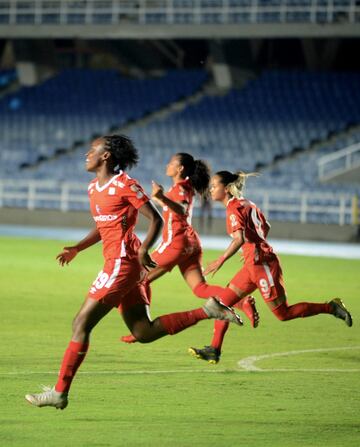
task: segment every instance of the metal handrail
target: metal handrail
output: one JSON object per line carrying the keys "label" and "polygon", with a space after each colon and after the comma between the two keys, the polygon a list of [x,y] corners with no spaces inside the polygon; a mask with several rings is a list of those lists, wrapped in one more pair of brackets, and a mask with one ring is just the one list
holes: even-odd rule
{"label": "metal handrail", "polygon": [[25,16],[29,20],[33,16],[34,23],[41,25],[49,15],[59,15],[59,20],[52,24],[72,24],[75,15],[84,15],[84,24],[95,25],[100,15],[108,15],[110,24],[117,24],[125,20],[138,24],[151,23],[156,23],[156,15],[162,15],[161,23],[172,24],[176,22],[176,18],[186,15],[189,23],[206,23],[209,15],[218,15],[221,24],[234,23],[231,19],[234,14],[243,15],[244,20],[249,23],[262,23],[265,14],[269,16],[265,23],[293,23],[294,19],[293,14],[302,13],[302,23],[332,23],[340,21],[342,23],[355,23],[360,21],[360,5],[354,0],[345,0],[340,4],[332,0],[325,0],[321,2],[313,0],[309,2],[305,1],[301,4],[294,4],[290,1],[284,0],[279,0],[278,4],[265,4],[257,0],[253,0],[248,4],[229,4],[229,0],[219,0],[219,4],[215,6],[202,0],[186,4],[172,0],[163,0],[157,2],[153,0],[142,0],[138,2],[131,2],[127,0],[108,0],[104,2],[97,0],[72,1],[68,0],[24,0],[20,2],[0,0],[0,15],[3,24],[7,17],[9,24],[22,23]]}
{"label": "metal handrail", "polygon": [[[322,156],[318,161],[318,176],[321,181],[328,179],[332,177],[355,167],[352,162],[352,156],[356,153],[360,152],[360,143],[356,143],[333,153]],[[331,172],[331,170],[325,173],[327,167],[331,166],[334,161],[343,160],[344,160],[344,167],[340,169],[337,165]],[[356,166],[360,165],[359,162]]]}
{"label": "metal handrail", "polygon": [[[353,211],[354,195],[342,193],[307,192],[296,191],[255,189],[249,192],[249,197],[254,199],[267,215],[276,212],[284,212],[293,213],[294,219],[305,224],[309,221],[309,215],[318,214],[329,216],[336,216],[337,223],[341,225],[357,221]],[[16,206],[16,200],[21,201],[21,207],[33,210],[41,207],[40,201],[51,201],[49,208],[65,211],[72,209],[76,206],[88,210],[87,183],[64,182],[41,180],[0,180],[0,208],[6,206]]]}

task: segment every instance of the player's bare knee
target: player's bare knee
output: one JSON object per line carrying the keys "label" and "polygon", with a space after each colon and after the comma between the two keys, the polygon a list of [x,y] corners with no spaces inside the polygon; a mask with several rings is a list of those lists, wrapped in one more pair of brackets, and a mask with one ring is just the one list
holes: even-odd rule
{"label": "player's bare knee", "polygon": [[273,313],[279,321],[283,322],[288,320],[289,318],[289,317],[286,311],[282,310],[280,310],[276,309],[272,311]]}
{"label": "player's bare knee", "polygon": [[147,330],[142,328],[137,328],[132,330],[132,334],[136,339],[139,343],[149,343],[151,340],[148,333],[147,334]]}

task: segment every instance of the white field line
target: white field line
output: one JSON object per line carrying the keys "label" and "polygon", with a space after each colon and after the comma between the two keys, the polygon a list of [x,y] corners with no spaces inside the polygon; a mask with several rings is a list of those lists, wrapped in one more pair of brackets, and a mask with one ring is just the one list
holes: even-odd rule
{"label": "white field line", "polygon": [[360,349],[360,346],[353,346],[349,347],[323,348],[314,349],[299,350],[284,352],[261,355],[255,356],[251,356],[244,359],[238,361],[237,365],[243,370],[248,371],[254,371],[263,372],[272,371],[270,372],[277,371],[281,372],[283,371],[306,372],[360,372],[360,369],[344,369],[336,368],[314,369],[300,368],[292,369],[294,368],[274,369],[263,369],[256,366],[255,367],[255,363],[261,360],[279,357],[289,356],[302,354],[307,353],[314,353],[339,351],[352,350],[356,350]]}
{"label": "white field line", "polygon": [[[248,357],[237,362],[237,366],[242,369],[219,369],[215,366],[209,367],[215,369],[185,369],[163,370],[135,370],[101,371],[79,371],[78,374],[83,375],[95,376],[100,375],[145,375],[190,374],[198,373],[202,374],[206,373],[217,374],[229,373],[266,372],[295,372],[328,373],[359,373],[360,369],[356,368],[347,369],[333,368],[284,368],[262,369],[254,365],[255,362],[265,359],[318,352],[326,352],[352,350],[359,350],[360,346],[352,346],[350,347],[324,348],[303,350],[291,351],[254,356]],[[7,376],[46,375],[57,375],[59,371],[12,371],[10,372],[0,372],[0,376]]]}

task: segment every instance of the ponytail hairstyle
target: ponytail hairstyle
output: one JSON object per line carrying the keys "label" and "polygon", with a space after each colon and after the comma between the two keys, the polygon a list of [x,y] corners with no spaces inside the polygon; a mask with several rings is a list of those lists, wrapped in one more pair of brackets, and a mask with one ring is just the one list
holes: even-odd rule
{"label": "ponytail hairstyle", "polygon": [[242,197],[247,178],[253,176],[257,176],[260,174],[256,172],[246,173],[242,171],[239,171],[235,173],[232,173],[228,171],[218,171],[215,175],[219,177],[221,182],[224,186],[228,187],[229,194],[238,199]]}
{"label": "ponytail hairstyle", "polygon": [[113,162],[113,167],[115,172],[136,166],[139,159],[138,152],[130,138],[124,135],[109,135],[101,137],[104,142],[104,150],[108,151],[111,155],[111,158]]}
{"label": "ponytail hairstyle", "polygon": [[200,160],[195,160],[191,154],[185,153],[177,153],[176,155],[179,159],[180,164],[184,167],[183,176],[184,178],[189,177],[194,188],[200,195],[204,196],[208,196],[210,177],[210,168],[204,161]]}

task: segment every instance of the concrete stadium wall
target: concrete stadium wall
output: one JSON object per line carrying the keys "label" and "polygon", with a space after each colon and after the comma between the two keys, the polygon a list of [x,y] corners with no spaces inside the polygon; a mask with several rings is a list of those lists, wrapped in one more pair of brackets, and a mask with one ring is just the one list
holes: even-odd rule
{"label": "concrete stadium wall", "polygon": [[[11,208],[0,208],[0,224],[33,226],[56,227],[90,228],[94,226],[94,222],[88,212],[66,212],[47,210],[38,210],[30,211],[25,209]],[[271,222],[272,227],[270,233],[270,237],[274,239],[288,239],[345,242],[349,242],[360,241],[360,228],[354,225],[347,225],[343,226],[320,224],[306,224],[283,222]],[[212,230],[199,231],[200,234],[215,235],[226,235],[225,224],[224,219],[213,219]],[[140,216],[139,222],[137,227],[140,232],[146,229],[146,220]],[[194,219],[194,227],[199,230],[199,222],[197,218]]]}

